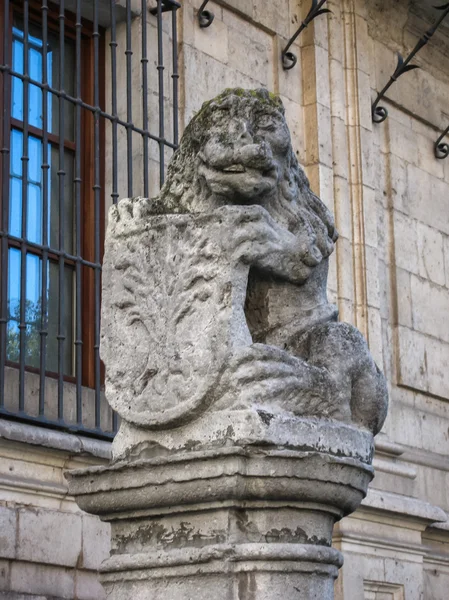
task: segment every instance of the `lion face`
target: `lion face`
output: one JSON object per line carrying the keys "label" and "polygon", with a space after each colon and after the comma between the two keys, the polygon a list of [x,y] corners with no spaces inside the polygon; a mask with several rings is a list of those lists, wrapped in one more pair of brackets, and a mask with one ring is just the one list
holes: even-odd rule
{"label": "lion face", "polygon": [[267,200],[275,191],[280,182],[287,154],[290,147],[290,136],[282,114],[278,110],[268,109],[263,105],[257,110],[250,110],[232,115],[232,102],[226,102],[217,109],[214,127],[210,131],[208,137],[198,154],[197,171],[200,179],[205,187],[212,193],[222,198],[225,203],[258,203],[265,204]]}

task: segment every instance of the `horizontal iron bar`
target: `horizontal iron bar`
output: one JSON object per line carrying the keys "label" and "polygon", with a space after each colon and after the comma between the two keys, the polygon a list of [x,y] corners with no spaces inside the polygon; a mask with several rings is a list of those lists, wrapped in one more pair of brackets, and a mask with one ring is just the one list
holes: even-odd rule
{"label": "horizontal iron bar", "polygon": [[90,429],[78,424],[69,424],[64,422],[51,420],[41,416],[36,417],[29,415],[25,412],[12,412],[0,407],[0,417],[9,420],[22,422],[42,426],[51,429],[56,429],[65,431],[74,434],[80,434],[98,439],[102,439],[106,441],[110,441],[115,437],[115,432],[107,432],[100,429]]}
{"label": "horizontal iron bar", "polygon": [[72,255],[64,251],[56,249],[50,246],[46,245],[45,246],[34,242],[31,242],[23,238],[17,237],[0,230],[0,239],[5,238],[10,241],[16,242],[18,244],[23,245],[30,251],[37,251],[50,253],[63,258],[66,260],[81,264],[88,267],[100,269],[102,268],[101,263],[87,261],[80,256]]}
{"label": "horizontal iron bar", "polygon": [[96,107],[86,103],[79,99],[73,97],[63,91],[55,89],[48,85],[40,83],[40,82],[13,70],[7,65],[0,65],[0,71],[8,73],[13,77],[17,77],[23,81],[28,81],[30,85],[34,85],[53,94],[59,98],[62,98],[91,112],[96,113],[112,122],[116,122],[118,124],[152,140],[165,145],[173,149],[177,149],[177,147],[174,143],[170,142],[164,138],[161,138],[130,123],[122,120],[116,115],[112,115],[103,111],[100,107]]}
{"label": "horizontal iron bar", "polygon": [[[104,431],[100,421],[100,407],[102,376],[99,358],[99,331],[100,297],[102,202],[104,155],[101,149],[104,131],[100,125],[101,117],[112,124],[112,140],[114,148],[112,198],[117,199],[117,127],[124,127],[129,137],[134,133],[140,135],[147,147],[150,140],[159,144],[162,171],[165,146],[175,151],[178,141],[178,78],[176,12],[181,4],[175,0],[157,0],[157,9],[150,11],[158,16],[158,33],[162,32],[161,13],[172,12],[173,94],[173,141],[167,140],[164,131],[164,104],[168,102],[161,84],[158,95],[160,104],[159,131],[151,134],[148,115],[138,127],[131,113],[119,116],[117,108],[117,86],[115,57],[117,46],[115,32],[116,0],[110,0],[111,26],[111,63],[112,79],[103,83],[112,85],[112,107],[102,111],[100,67],[103,58],[99,40],[100,0],[92,0],[93,47],[89,54],[93,62],[92,90],[86,98],[82,95],[81,6],[84,0],[70,0],[76,11],[74,44],[75,60],[74,89],[67,93],[64,88],[64,80],[71,76],[65,69],[65,10],[68,0],[60,0],[56,17],[59,22],[59,53],[54,66],[59,70],[59,84],[54,87],[49,83],[47,53],[49,0],[42,0],[42,28],[43,51],[42,79],[32,77],[25,61],[22,73],[15,71],[10,54],[10,37],[5,34],[3,44],[4,63],[0,65],[0,72],[5,75],[3,97],[9,100],[12,77],[23,83],[24,96],[23,127],[30,134],[37,134],[29,123],[27,90],[32,86],[42,91],[42,121],[43,157],[49,151],[48,142],[59,145],[59,165],[51,166],[52,172],[59,177],[59,214],[58,244],[49,243],[47,193],[43,193],[43,227],[41,244],[26,240],[27,214],[22,210],[22,232],[19,238],[8,232],[10,152],[7,133],[12,122],[10,102],[5,100],[4,143],[0,151],[3,157],[3,200],[0,236],[2,266],[0,332],[0,418],[18,421],[106,440],[112,440],[117,429],[118,416],[113,412],[105,425],[114,431]],[[36,255],[41,261],[42,281],[40,285],[41,294],[47,287],[47,266],[49,262],[59,265],[59,302],[54,311],[58,324],[58,355],[52,349],[52,357],[58,359],[58,369],[52,373],[58,380],[58,415],[51,418],[45,416],[45,380],[50,374],[47,352],[47,338],[49,334],[48,313],[44,298],[38,332],[40,336],[40,367],[32,371],[39,375],[39,413],[35,416],[28,414],[24,401],[26,397],[24,372],[30,368],[25,364],[23,340],[26,326],[22,313],[19,328],[22,339],[20,361],[12,367],[20,370],[22,383],[18,402],[13,411],[4,406],[5,365],[7,364],[6,328],[8,322],[7,307],[7,273],[9,248],[19,248],[23,255]],[[92,235],[94,239],[94,261],[82,259],[81,236],[82,228],[81,223],[82,175],[80,157],[82,133],[80,129],[81,109],[93,114],[94,125],[87,142],[92,144],[93,185],[89,184],[89,190],[93,190],[94,208]],[[57,99],[61,110],[66,101],[76,108],[76,141],[71,149],[75,157],[75,169],[69,180],[69,173],[64,167],[62,136],[64,131],[64,110],[58,112],[58,135],[48,131],[48,94]],[[69,343],[75,350],[75,376],[72,382],[76,387],[76,424],[65,422],[64,364]],[[64,220],[64,184],[73,182],[75,187],[76,225],[76,246],[67,253],[63,244],[67,226]],[[67,264],[76,274],[76,310],[73,340],[69,339],[62,319],[65,314],[73,315],[66,307],[73,295],[62,288],[64,271],[60,268]],[[82,389],[83,385],[95,389],[95,425],[84,427],[82,416]],[[80,286],[83,267],[95,270],[94,304],[85,303]],[[92,311],[86,315],[88,320],[93,320],[92,339],[83,337],[83,321],[79,318],[85,308]],[[24,12],[24,55],[28,59],[27,45],[33,43],[28,34],[28,15]],[[3,32],[10,31],[9,14],[9,0],[4,0]],[[143,73],[148,67],[146,35],[142,35],[142,44],[145,48],[141,58]],[[43,158],[44,191],[49,184],[47,173],[50,168],[48,160]],[[94,378],[82,379],[84,362],[93,370]],[[24,136],[24,149],[22,159],[25,170],[28,163],[27,136]],[[134,41],[130,36],[125,53],[130,63]],[[124,10],[129,31],[132,20],[136,15]],[[161,52],[157,67],[161,80],[164,67]],[[146,84],[142,99],[148,112],[148,92]],[[143,20],[148,10],[146,0],[141,0]],[[26,261],[22,261],[22,280],[26,270]],[[86,354],[86,362],[83,353],[92,346],[94,352]],[[144,176],[148,190],[148,164]],[[26,10],[31,0],[22,0]],[[22,292],[21,301],[22,306],[27,295]],[[130,7],[133,0],[126,0],[126,8]]]}

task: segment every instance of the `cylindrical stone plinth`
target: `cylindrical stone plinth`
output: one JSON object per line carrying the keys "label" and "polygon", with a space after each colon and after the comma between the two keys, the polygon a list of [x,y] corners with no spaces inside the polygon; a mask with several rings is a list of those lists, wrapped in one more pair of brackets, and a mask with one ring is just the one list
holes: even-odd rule
{"label": "cylindrical stone plinth", "polygon": [[108,467],[91,468],[69,474],[70,490],[81,508],[112,524],[112,555],[101,567],[101,580],[110,600],[287,600],[332,600],[334,580],[342,563],[342,555],[331,547],[332,531],[335,521],[355,510],[363,498],[371,477],[372,435],[349,426],[319,420],[266,418],[248,413],[233,421],[232,431],[223,423],[224,416],[210,417],[208,426],[201,435],[196,421],[197,437],[192,437],[188,426],[170,434],[152,434],[153,442],[141,443],[139,452]]}

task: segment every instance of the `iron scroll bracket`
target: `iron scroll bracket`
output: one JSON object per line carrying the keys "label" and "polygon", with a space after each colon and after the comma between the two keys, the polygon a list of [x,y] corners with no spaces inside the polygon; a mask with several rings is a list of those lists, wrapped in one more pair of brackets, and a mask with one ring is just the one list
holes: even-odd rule
{"label": "iron scroll bracket", "polygon": [[208,4],[209,0],[204,0],[200,7],[198,11],[198,20],[200,28],[205,28],[209,27],[212,23],[214,19],[214,15],[211,11],[205,10],[206,5]]}
{"label": "iron scroll bracket", "polygon": [[449,133],[449,125],[443,132],[438,139],[435,144],[435,155],[437,159],[446,159],[449,155],[449,142],[443,142],[443,140]]}
{"label": "iron scroll bracket", "polygon": [[398,63],[396,69],[388,82],[379,94],[372,106],[372,118],[375,123],[382,123],[388,116],[388,110],[383,106],[379,106],[380,101],[382,100],[389,89],[403,74],[409,71],[420,68],[418,65],[410,64],[413,59],[424,46],[426,46],[441,24],[449,13],[449,3],[444,5],[433,7],[444,12],[433,26],[422,36],[410,54],[404,59],[402,55],[398,52]]}
{"label": "iron scroll bracket", "polygon": [[297,64],[297,57],[294,53],[289,51],[290,48],[295,41],[302,32],[315,18],[322,14],[331,13],[330,9],[322,8],[327,0],[312,0],[312,5],[309,12],[297,31],[290,39],[282,52],[282,63],[284,70],[290,70]]}

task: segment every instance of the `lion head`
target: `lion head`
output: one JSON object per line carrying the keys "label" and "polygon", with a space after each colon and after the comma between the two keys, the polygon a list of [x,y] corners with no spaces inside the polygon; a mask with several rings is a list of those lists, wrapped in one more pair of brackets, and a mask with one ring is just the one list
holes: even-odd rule
{"label": "lion head", "polygon": [[237,88],[226,90],[214,99],[205,103],[186,128],[179,147],[169,164],[166,181],[157,200],[167,212],[206,212],[227,204],[259,204],[265,207],[274,219],[293,233],[308,231],[309,247],[306,253],[318,254],[323,259],[328,257],[333,250],[337,235],[332,215],[318,197],[311,191],[308,180],[293,151],[283,105],[280,99],[265,89],[247,90]]}

